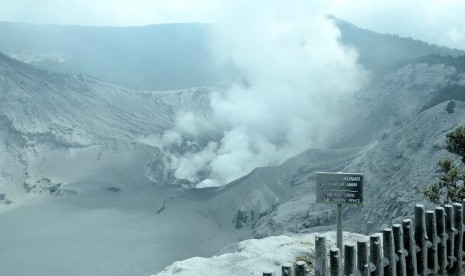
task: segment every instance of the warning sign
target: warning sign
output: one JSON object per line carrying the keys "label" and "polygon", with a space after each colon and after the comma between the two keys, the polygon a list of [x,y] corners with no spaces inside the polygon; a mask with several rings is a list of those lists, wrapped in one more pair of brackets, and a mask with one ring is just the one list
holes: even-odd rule
{"label": "warning sign", "polygon": [[363,174],[357,173],[338,173],[316,172],[316,203],[336,203],[359,204],[363,204]]}

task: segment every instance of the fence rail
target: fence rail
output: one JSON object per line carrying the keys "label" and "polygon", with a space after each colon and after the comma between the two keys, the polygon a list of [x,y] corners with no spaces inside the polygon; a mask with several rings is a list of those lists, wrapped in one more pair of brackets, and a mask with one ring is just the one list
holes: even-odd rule
{"label": "fence rail", "polygon": [[[382,232],[370,235],[368,239],[357,241],[357,244],[345,244],[342,252],[336,248],[330,249],[328,254],[325,237],[315,236],[315,245],[314,276],[358,276],[416,276],[439,275],[462,275],[462,265],[464,257],[465,242],[463,234],[465,200],[460,203],[456,203],[442,207],[436,207],[434,211],[425,211],[424,205],[416,204],[414,212],[414,222],[410,219],[404,219],[401,224],[393,224],[391,228],[386,228]],[[306,262],[299,261],[294,265],[289,263],[282,265],[282,276],[306,276],[311,275]],[[274,275],[270,272],[264,272],[263,276]]]}

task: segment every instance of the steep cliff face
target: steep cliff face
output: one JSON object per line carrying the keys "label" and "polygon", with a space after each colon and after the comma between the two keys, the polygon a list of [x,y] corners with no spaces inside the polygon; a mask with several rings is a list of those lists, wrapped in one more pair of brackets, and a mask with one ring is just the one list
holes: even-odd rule
{"label": "steep cliff face", "polygon": [[426,109],[445,101],[457,99],[462,100],[456,94],[447,92],[451,90],[460,94],[460,89],[465,83],[465,76],[464,71],[444,61],[437,63],[427,63],[423,62],[410,64],[400,67],[387,73],[373,72],[369,83],[356,96],[354,105],[348,107],[346,111],[346,120],[341,123],[340,132],[332,139],[335,147],[362,146],[374,141],[385,132],[399,125],[402,121],[418,114]]}

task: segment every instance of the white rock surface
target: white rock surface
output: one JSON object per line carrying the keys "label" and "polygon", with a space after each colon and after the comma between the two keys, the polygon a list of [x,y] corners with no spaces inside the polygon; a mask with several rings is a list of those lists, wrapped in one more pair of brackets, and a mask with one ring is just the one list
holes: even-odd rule
{"label": "white rock surface", "polygon": [[[263,275],[263,271],[270,271],[277,275],[281,275],[281,265],[285,263],[294,263],[297,261],[305,261],[309,266],[310,270],[313,270],[315,244],[315,236],[317,235],[326,237],[327,249],[335,247],[336,236],[335,232],[327,232],[325,233],[320,233],[292,236],[275,236],[259,239],[246,240],[238,243],[235,251],[208,258],[202,258],[198,257],[176,262],[166,268],[161,272],[154,275],[161,276],[175,275],[184,276],[201,276],[205,275],[212,276],[229,275],[233,276],[254,275]],[[366,240],[367,236],[344,232],[344,242],[355,244],[357,240]]]}

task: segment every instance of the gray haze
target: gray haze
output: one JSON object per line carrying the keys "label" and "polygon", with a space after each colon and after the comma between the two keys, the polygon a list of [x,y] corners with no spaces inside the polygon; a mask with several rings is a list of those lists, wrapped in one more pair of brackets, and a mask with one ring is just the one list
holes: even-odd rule
{"label": "gray haze", "polygon": [[[220,22],[224,14],[229,12],[229,2],[238,3],[246,3],[241,10],[254,11],[261,14],[260,1],[248,2],[241,1],[211,0],[135,0],[131,1],[119,0],[110,1],[102,0],[71,0],[67,1],[53,0],[20,0],[10,1],[2,0],[0,4],[0,21],[27,22],[37,24],[63,24],[121,26],[128,26],[180,22]],[[465,2],[453,0],[449,1],[433,0],[424,1],[418,0],[409,1],[395,0],[356,0],[308,1],[294,0],[286,2],[286,6],[290,7],[296,4],[303,5],[312,10],[322,10],[326,13],[334,15],[349,21],[361,27],[383,33],[389,33],[423,40],[445,46],[465,49],[465,24],[464,20]],[[266,6],[273,6],[273,1],[266,1]]]}

